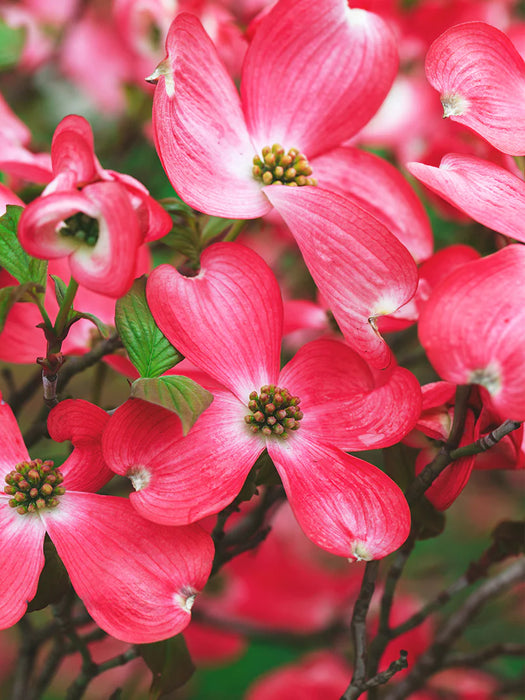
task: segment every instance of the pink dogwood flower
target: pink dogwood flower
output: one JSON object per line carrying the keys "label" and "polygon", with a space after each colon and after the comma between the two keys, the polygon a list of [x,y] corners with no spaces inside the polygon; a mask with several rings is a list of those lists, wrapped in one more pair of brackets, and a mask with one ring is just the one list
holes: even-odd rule
{"label": "pink dogwood flower", "polygon": [[428,80],[435,89],[439,91],[444,111],[444,116],[467,126],[479,134],[499,150],[510,155],[525,155],[525,113],[523,107],[525,92],[525,62],[507,36],[498,29],[482,22],[468,22],[449,28],[432,44],[426,58],[425,67]]}
{"label": "pink dogwood flower", "polygon": [[522,340],[524,324],[525,292],[523,281],[525,270],[525,246],[510,245],[494,254],[458,267],[437,285],[422,310],[419,323],[419,338],[433,366],[442,378],[455,384],[477,384],[481,386],[483,401],[500,415],[519,421],[525,420],[525,402],[522,388],[525,368],[525,350]]}
{"label": "pink dogwood flower", "polygon": [[213,402],[184,439],[172,416],[164,409],[148,409],[138,400],[129,401],[112,416],[104,436],[104,456],[111,469],[131,478],[137,490],[129,499],[142,515],[155,521],[182,525],[217,512],[235,498],[258,457],[266,447],[280,475],[294,513],[305,534],[319,546],[338,555],[356,559],[381,558],[398,547],[409,533],[409,509],[398,486],[381,470],[341,450],[365,449],[394,443],[414,425],[420,411],[420,387],[411,372],[395,366],[377,376],[357,353],[339,341],[319,340],[304,346],[283,370],[279,371],[283,311],[279,287],[270,269],[256,253],[238,244],[218,243],[203,252],[201,272],[194,278],[184,277],[167,265],[153,271],[146,289],[151,310],[162,331],[189,360],[212,378],[203,384],[215,394]]}
{"label": "pink dogwood flower", "polygon": [[170,637],[178,633],[189,623],[191,606],[197,591],[203,587],[210,573],[213,554],[211,538],[197,525],[180,528],[160,527],[138,515],[127,499],[95,494],[113,476],[102,458],[100,441],[108,416],[103,410],[82,400],[62,402],[51,412],[48,423],[50,435],[57,441],[72,440],[75,449],[63,465],[57,469],[50,460],[30,459],[12,411],[4,402],[0,402],[0,468],[5,490],[0,496],[0,628],[6,628],[17,622],[26,611],[28,601],[34,597],[44,562],[43,543],[47,532],[68,572],[73,586],[96,623],[108,633],[124,641],[135,643],[148,643]]}
{"label": "pink dogwood flower", "polygon": [[150,195],[143,185],[130,176],[103,169],[95,155],[91,128],[86,120],[76,115],[70,115],[62,120],[55,131],[51,151],[54,177],[41,196],[28,205],[20,219],[19,238],[22,245],[31,255],[44,259],[68,257],[72,276],[81,284],[94,291],[113,297],[120,297],[129,289],[134,278],[139,248],[144,242],[157,239],[166,234],[171,228],[171,218]]}
{"label": "pink dogwood flower", "polygon": [[[240,96],[197,17],[182,12],[171,25],[166,44],[168,56],[150,77],[157,82],[152,112],[157,149],[168,177],[183,200],[199,211],[229,218],[258,218],[275,207],[293,233],[310,270],[350,345],[376,366],[387,366],[392,355],[376,330],[375,318],[395,311],[413,296],[417,283],[417,269],[408,251],[387,228],[391,224],[403,243],[410,238],[408,219],[417,222],[419,240],[414,245],[415,256],[431,255],[430,229],[422,208],[386,166],[383,170],[372,156],[355,157],[353,150],[342,146],[372,117],[388,92],[398,67],[394,36],[380,17],[361,9],[349,9],[346,0],[281,0],[259,21],[247,51],[243,67]],[[372,205],[372,214],[361,207],[370,197],[370,191],[383,206]],[[396,198],[386,194],[389,188],[399,194]]]}

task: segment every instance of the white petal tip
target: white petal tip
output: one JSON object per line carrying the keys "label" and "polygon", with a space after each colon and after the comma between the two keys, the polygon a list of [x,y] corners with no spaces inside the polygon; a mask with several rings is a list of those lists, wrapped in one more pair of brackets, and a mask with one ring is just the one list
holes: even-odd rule
{"label": "white petal tip", "polygon": [[151,474],[146,468],[142,467],[133,467],[128,471],[127,476],[130,480],[136,492],[140,491],[146,487],[147,487],[150,482],[151,478]]}
{"label": "white petal tip", "polygon": [[365,546],[362,542],[357,542],[353,544],[352,552],[352,556],[347,560],[352,563],[354,562],[365,561],[372,561],[374,557],[368,552]]}
{"label": "white petal tip", "polygon": [[175,595],[175,601],[177,605],[189,614],[191,611],[195,601],[196,596],[196,592],[190,588],[182,589],[181,592]]}
{"label": "white petal tip", "polygon": [[460,95],[456,94],[447,94],[440,97],[443,108],[443,118],[447,118],[453,116],[461,116],[467,111],[470,105],[468,100]]}

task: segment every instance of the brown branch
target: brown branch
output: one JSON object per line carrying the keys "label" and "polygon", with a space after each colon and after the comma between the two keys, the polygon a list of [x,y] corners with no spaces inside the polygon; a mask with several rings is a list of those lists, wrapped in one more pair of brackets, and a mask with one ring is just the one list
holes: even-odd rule
{"label": "brown branch", "polygon": [[453,460],[450,455],[453,451],[457,449],[462,438],[468,407],[468,402],[472,387],[469,385],[459,385],[456,390],[454,417],[451,431],[447,440],[438,454],[421,472],[413,481],[405,492],[405,496],[410,506],[414,505],[442,472]]}
{"label": "brown branch", "polygon": [[379,561],[370,561],[366,565],[359,595],[354,607],[351,624],[351,629],[354,646],[354,673],[350,684],[340,700],[356,700],[366,689],[367,653],[366,630],[366,619],[374,590],[379,568]]}
{"label": "brown branch", "polygon": [[448,667],[479,666],[499,656],[517,656],[521,657],[525,656],[525,644],[507,643],[498,643],[472,653],[452,653],[446,656],[443,661],[443,666]]}
{"label": "brown branch", "polygon": [[469,596],[461,607],[445,621],[436,634],[434,643],[425,653],[420,656],[410,673],[386,695],[385,700],[402,700],[423,686],[427,678],[442,668],[444,660],[449,652],[450,648],[461,635],[468,624],[488,601],[500,594],[523,578],[525,574],[525,559],[522,558],[511,565],[497,575],[485,582]]}

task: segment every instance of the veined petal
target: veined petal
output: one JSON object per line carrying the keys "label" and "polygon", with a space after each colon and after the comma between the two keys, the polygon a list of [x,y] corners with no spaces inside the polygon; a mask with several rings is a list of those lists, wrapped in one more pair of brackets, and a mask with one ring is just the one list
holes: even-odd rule
{"label": "veined petal", "polygon": [[61,401],[50,413],[48,420],[48,430],[51,438],[57,442],[69,440],[73,443],[74,449],[72,453],[60,468],[64,478],[63,486],[68,490],[95,492],[103,486],[113,477],[113,473],[104,460],[102,453],[102,434],[109,419],[108,414],[97,406],[81,399]]}
{"label": "veined petal", "polygon": [[0,445],[2,446],[0,452],[0,478],[3,483],[6,475],[13,470],[16,464],[30,459],[29,455],[16,420],[9,405],[3,400],[0,392]]}
{"label": "veined petal", "polygon": [[398,58],[394,36],[381,17],[361,9],[350,9],[346,0],[327,0],[321,3],[313,3],[309,0],[280,0],[259,24],[246,53],[241,84],[242,100],[249,131],[258,150],[277,141],[286,149],[297,148],[311,158],[332,148],[349,139],[361,129],[375,113],[388,93],[397,71]]}
{"label": "veined petal", "polygon": [[163,265],[153,271],[148,281],[147,290],[148,303],[158,325],[173,345],[193,363],[226,386],[243,402],[247,402],[250,393],[265,384],[275,382],[278,375],[283,312],[279,286],[269,267],[254,251],[235,243],[217,243],[205,250],[201,258],[201,270],[196,277],[185,277],[169,266]]}
{"label": "veined petal", "polygon": [[190,613],[195,595],[202,589],[210,573],[214,550],[211,538],[198,526],[179,528],[161,527],[144,519],[137,514],[127,499],[94,494],[68,493],[61,498],[59,510],[43,514],[48,532],[67,570],[74,588],[84,603],[89,613],[100,627],[116,638],[130,643],[147,643],[169,638],[183,630],[190,621]]}
{"label": "veined petal", "polygon": [[412,174],[432,190],[479,222],[496,231],[525,243],[525,182],[504,168],[474,156],[455,154],[448,154],[442,159],[439,168],[419,163],[408,163],[407,167]]}
{"label": "veined petal", "polygon": [[306,263],[316,283],[334,315],[348,343],[372,365],[384,367],[389,364],[391,356],[390,350],[375,328],[375,318],[391,313],[407,302],[415,293],[418,280],[417,268],[408,250],[374,217],[349,199],[317,187],[285,187],[269,186],[264,188],[264,192],[282,216],[296,238]]}
{"label": "veined petal", "polygon": [[268,451],[278,470],[294,513],[305,534],[320,547],[337,555],[356,560],[369,560],[381,558],[393,552],[405,541],[410,529],[410,514],[408,505],[399,487],[385,474],[374,466],[327,445],[314,442],[300,435],[299,431],[287,441],[268,441]]}
{"label": "veined petal", "polygon": [[21,515],[8,505],[8,496],[2,495],[0,501],[0,629],[8,628],[17,622],[26,612],[27,604],[36,594],[39,577],[44,565],[43,545],[45,534],[45,528],[39,516]]}
{"label": "veined petal", "polygon": [[525,96],[525,63],[511,41],[504,33],[492,26],[481,22],[469,22],[452,27],[443,33],[431,46],[426,58],[425,67],[428,80],[440,94],[445,116],[465,125],[474,130],[498,149],[511,155],[525,154],[525,113],[523,107]]}
{"label": "veined petal", "polygon": [[305,413],[300,426],[309,436],[322,442],[328,439],[332,445],[348,450],[358,450],[384,447],[396,443],[413,428],[421,412],[421,391],[417,379],[407,370],[392,364],[388,369],[373,373],[364,360],[345,344],[335,340],[321,339],[303,346],[281,372],[279,383],[301,398],[301,410]]}
{"label": "veined petal", "polygon": [[487,391],[494,408],[509,419],[525,420],[525,402],[521,384],[525,370],[525,344],[523,336],[525,327],[525,287],[523,283],[525,272],[525,246],[515,244],[507,247],[487,257],[460,266],[435,287],[421,314],[419,326],[420,340],[438,374],[447,381],[457,384],[479,384]]}
{"label": "veined petal", "polygon": [[175,19],[168,34],[166,44],[168,56],[151,77],[158,78],[153,107],[153,124],[157,149],[166,173],[181,198],[192,207],[208,214],[230,218],[256,218],[268,212],[270,207],[252,173],[254,150],[246,127],[238,93],[230,77],[218,57],[216,49],[197,18],[187,13],[181,13]]}
{"label": "veined petal", "polygon": [[42,183],[47,183],[51,181],[53,177],[51,158],[48,153],[33,153],[23,146],[17,144],[13,144],[0,134],[0,169],[5,172],[20,178],[33,182]]}
{"label": "veined petal", "polygon": [[18,235],[21,244],[29,254],[42,259],[51,259],[59,257],[69,256],[79,244],[70,237],[61,236],[57,231],[64,220],[78,212],[82,212],[95,219],[99,214],[99,207],[82,193],[76,191],[53,193],[47,196],[38,198],[32,202],[24,209],[19,224]]}
{"label": "veined petal", "polygon": [[124,185],[131,199],[132,205],[138,217],[141,233],[144,237],[144,242],[156,240],[169,233],[173,225],[173,221],[168,213],[161,205],[161,204],[151,197],[148,190],[137,180],[129,175],[112,171],[105,171],[106,176],[110,176],[113,180],[119,182]]}
{"label": "veined petal", "polygon": [[116,473],[136,480],[136,489],[144,488],[150,472],[150,465],[154,465],[174,454],[176,442],[183,437],[181,421],[177,415],[169,410],[143,400],[134,398],[126,401],[110,418],[103,437],[103,453],[112,470]]}
{"label": "veined petal", "polygon": [[138,250],[142,240],[139,225],[128,194],[123,186],[115,182],[100,182],[85,187],[83,192],[98,210],[99,233],[96,245],[92,247],[81,245],[73,253],[70,258],[71,273],[76,280],[93,291],[117,298],[126,293],[132,284],[135,272]]}
{"label": "veined petal", "polygon": [[75,180],[72,186],[82,186],[98,178],[100,167],[94,153],[94,142],[91,127],[85,118],[77,115],[69,115],[62,120],[54,132],[51,149],[51,154],[53,165],[53,171],[55,176],[65,172],[75,173]]}
{"label": "veined petal", "polygon": [[[110,444],[114,426],[110,423],[104,442],[106,459],[114,472],[130,477],[137,491],[130,494],[130,502],[142,516],[154,522],[169,525],[183,525],[197,521],[220,510],[231,502],[240,491],[248,473],[265,446],[264,438],[251,433],[243,418],[250,413],[248,408],[228,391],[214,393],[214,402],[199,418],[187,436],[161,453],[146,454],[134,445],[128,451],[124,448],[113,450]],[[122,411],[135,419],[137,409],[134,405]],[[159,426],[165,434],[169,421],[166,417]],[[142,439],[140,433],[135,437],[129,436],[130,443]],[[134,460],[138,455],[143,459],[139,466]]]}
{"label": "veined petal", "polygon": [[423,206],[414,191],[399,171],[386,161],[370,153],[349,147],[342,147],[329,152],[311,161],[313,173],[322,188],[344,195],[348,195],[360,206],[373,215],[390,230],[409,251],[418,263],[424,261],[432,255],[433,247],[433,237],[429,219]]}

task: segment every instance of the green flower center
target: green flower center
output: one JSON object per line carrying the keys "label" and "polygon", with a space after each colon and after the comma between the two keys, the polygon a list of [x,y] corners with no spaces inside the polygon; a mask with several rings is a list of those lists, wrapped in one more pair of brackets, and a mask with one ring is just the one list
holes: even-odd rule
{"label": "green flower center", "polygon": [[65,489],[60,485],[64,478],[60,471],[54,467],[53,461],[36,459],[28,462],[22,462],[16,465],[14,470],[5,476],[6,485],[4,491],[7,495],[12,496],[9,502],[10,507],[15,508],[19,514],[35,513],[41,510],[57,507],[59,501],[59,497],[65,493]]}
{"label": "green flower center", "polygon": [[245,421],[253,433],[260,433],[268,437],[273,435],[286,440],[289,436],[289,432],[297,430],[300,426],[300,422],[304,415],[299,407],[300,399],[292,395],[287,389],[272,385],[261,386],[260,394],[254,391],[250,394],[248,404],[251,414],[245,416]]}
{"label": "green flower center", "polygon": [[82,212],[78,212],[65,220],[59,231],[61,236],[74,238],[74,239],[91,247],[94,247],[98,241],[99,233],[99,223],[97,219],[90,217]]}
{"label": "green flower center", "polygon": [[317,185],[317,180],[311,176],[312,170],[305,156],[296,149],[289,149],[287,153],[279,143],[272,146],[265,146],[262,150],[262,157],[254,156],[252,172],[255,179],[261,181],[264,185],[313,186]]}

